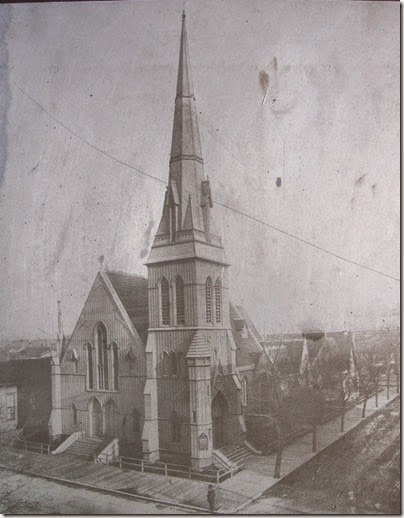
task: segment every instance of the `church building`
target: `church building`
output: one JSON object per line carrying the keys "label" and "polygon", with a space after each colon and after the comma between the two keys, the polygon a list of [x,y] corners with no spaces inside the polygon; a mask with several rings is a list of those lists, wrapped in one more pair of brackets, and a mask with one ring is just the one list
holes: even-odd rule
{"label": "church building", "polygon": [[[247,398],[244,376],[255,366],[250,357],[264,353],[260,341],[245,329],[245,319],[238,313],[230,314],[228,264],[221,238],[215,230],[212,187],[204,169],[188,47],[185,15],[183,12],[172,140],[168,179],[161,219],[147,262],[148,278],[100,269],[66,349],[54,362],[52,381],[53,402],[50,429],[51,436],[68,435],[79,430],[89,437],[125,439],[137,446],[144,459],[152,462],[162,459],[185,459],[196,470],[212,464],[215,451],[228,444],[242,444],[247,436],[243,413]],[[243,355],[240,351],[240,345],[248,347],[249,352]],[[247,358],[242,366],[238,365],[238,358]]]}

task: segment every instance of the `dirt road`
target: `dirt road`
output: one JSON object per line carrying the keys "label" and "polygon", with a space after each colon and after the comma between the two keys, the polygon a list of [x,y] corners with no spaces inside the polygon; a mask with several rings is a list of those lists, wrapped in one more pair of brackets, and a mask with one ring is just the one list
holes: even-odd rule
{"label": "dirt road", "polygon": [[83,514],[87,515],[92,514],[189,514],[189,511],[154,503],[150,503],[139,500],[130,500],[123,497],[117,497],[81,488],[74,488],[40,478],[17,473],[4,469],[0,469],[0,513],[7,514]]}

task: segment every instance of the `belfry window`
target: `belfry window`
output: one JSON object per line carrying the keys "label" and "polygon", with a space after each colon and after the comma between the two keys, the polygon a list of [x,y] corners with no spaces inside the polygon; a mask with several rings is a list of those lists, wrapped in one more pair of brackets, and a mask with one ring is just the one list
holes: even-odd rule
{"label": "belfry window", "polygon": [[220,279],[217,279],[215,283],[215,295],[216,323],[221,323],[222,319],[222,288]]}
{"label": "belfry window", "polygon": [[177,325],[185,325],[185,306],[184,287],[184,283],[183,279],[179,276],[177,276],[175,285],[176,303],[176,321]]}
{"label": "belfry window", "polygon": [[209,276],[205,283],[205,287],[206,309],[206,322],[209,323],[213,323],[212,306],[212,282]]}
{"label": "belfry window", "polygon": [[169,284],[167,279],[163,278],[161,281],[161,317],[162,325],[170,325],[170,299]]}

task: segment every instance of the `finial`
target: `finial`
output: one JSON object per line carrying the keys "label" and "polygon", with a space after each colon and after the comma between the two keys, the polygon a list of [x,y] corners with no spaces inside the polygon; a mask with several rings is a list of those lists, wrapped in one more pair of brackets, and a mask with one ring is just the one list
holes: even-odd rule
{"label": "finial", "polygon": [[184,21],[186,17],[185,10],[184,8],[182,14],[182,18]]}
{"label": "finial", "polygon": [[104,269],[103,268],[104,256],[102,255],[100,255],[98,259],[100,264],[100,270]]}

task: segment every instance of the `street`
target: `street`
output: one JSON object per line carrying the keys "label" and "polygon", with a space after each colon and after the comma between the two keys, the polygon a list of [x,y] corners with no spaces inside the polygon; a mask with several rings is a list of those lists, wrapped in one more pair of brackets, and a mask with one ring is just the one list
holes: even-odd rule
{"label": "street", "polygon": [[156,503],[148,502],[109,495],[83,488],[77,488],[63,485],[59,483],[40,478],[17,473],[1,468],[0,473],[0,513],[5,514],[106,514],[189,514],[189,511]]}

